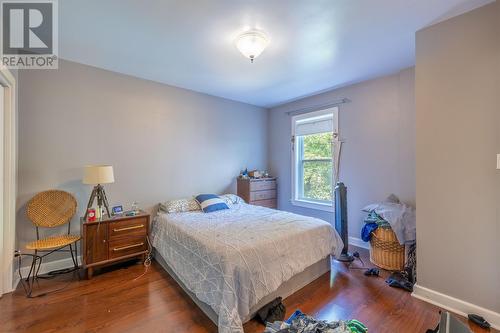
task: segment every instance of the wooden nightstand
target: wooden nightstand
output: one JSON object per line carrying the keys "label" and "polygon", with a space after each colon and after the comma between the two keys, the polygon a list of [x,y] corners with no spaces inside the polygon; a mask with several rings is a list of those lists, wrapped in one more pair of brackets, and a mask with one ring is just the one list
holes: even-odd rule
{"label": "wooden nightstand", "polygon": [[138,257],[144,259],[148,249],[148,242],[147,238],[149,227],[150,215],[144,212],[142,212],[135,216],[119,216],[88,222],[81,220],[82,226],[82,240],[83,266],[87,271],[87,279],[92,278],[94,268],[105,266],[127,259]]}
{"label": "wooden nightstand", "polygon": [[238,178],[237,181],[237,194],[242,198],[248,203],[254,205],[262,206],[270,208],[277,208],[277,183],[276,178],[247,179]]}

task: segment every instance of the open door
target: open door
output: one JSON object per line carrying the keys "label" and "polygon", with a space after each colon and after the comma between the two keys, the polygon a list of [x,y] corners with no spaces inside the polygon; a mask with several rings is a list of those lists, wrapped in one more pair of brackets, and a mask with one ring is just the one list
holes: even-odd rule
{"label": "open door", "polygon": [[[0,227],[0,260],[3,269],[6,266],[4,261],[5,255],[5,250],[4,237],[6,236],[4,233],[5,229],[4,212],[4,194],[5,190],[4,181],[4,167],[5,161],[4,156],[5,134],[5,120],[4,99],[5,99],[3,86],[0,86]],[[5,292],[7,288],[4,274],[2,273],[0,276],[0,285],[2,288],[0,291],[0,297]]]}
{"label": "open door", "polygon": [[15,100],[16,102],[15,80],[14,76],[5,68],[0,68],[0,297],[4,294],[13,290],[14,285],[13,281],[14,265],[15,231],[16,187],[17,168],[16,157],[16,115]]}

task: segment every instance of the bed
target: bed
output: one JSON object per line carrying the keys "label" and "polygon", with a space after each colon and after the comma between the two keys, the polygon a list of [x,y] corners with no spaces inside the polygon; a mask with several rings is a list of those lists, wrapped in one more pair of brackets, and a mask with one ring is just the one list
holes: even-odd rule
{"label": "bed", "polygon": [[243,332],[243,323],[251,319],[260,308],[279,296],[285,298],[330,270],[330,256],[340,254],[342,242],[339,236],[329,223],[318,219],[262,207],[254,206],[240,202],[230,205],[230,209],[209,213],[198,211],[175,213],[164,213],[160,211],[154,220],[152,228],[152,244],[154,248],[155,258],[217,326],[220,333],[233,332]]}

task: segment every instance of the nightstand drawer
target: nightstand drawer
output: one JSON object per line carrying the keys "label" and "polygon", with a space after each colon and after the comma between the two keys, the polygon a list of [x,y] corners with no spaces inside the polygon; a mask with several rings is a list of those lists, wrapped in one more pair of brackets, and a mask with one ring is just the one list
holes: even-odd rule
{"label": "nightstand drawer", "polygon": [[266,181],[255,181],[250,183],[250,191],[257,191],[268,190],[272,190],[276,189],[276,180],[268,180]]}
{"label": "nightstand drawer", "polygon": [[118,221],[109,223],[109,237],[110,241],[116,239],[127,237],[144,237],[147,233],[147,226],[148,226],[146,217],[140,217],[126,220]]}
{"label": "nightstand drawer", "polygon": [[272,199],[276,198],[276,190],[264,190],[266,191],[261,191],[251,192],[250,195],[250,201],[254,201],[263,200]]}
{"label": "nightstand drawer", "polygon": [[124,256],[140,252],[147,250],[147,240],[143,235],[138,237],[131,237],[111,240],[109,244],[109,257],[110,259]]}

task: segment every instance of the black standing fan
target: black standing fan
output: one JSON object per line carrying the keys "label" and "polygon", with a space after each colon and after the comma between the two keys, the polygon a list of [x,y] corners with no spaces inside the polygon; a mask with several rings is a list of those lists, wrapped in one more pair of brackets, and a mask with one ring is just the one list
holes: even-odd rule
{"label": "black standing fan", "polygon": [[348,252],[348,232],[347,205],[347,187],[341,182],[337,182],[335,189],[335,227],[341,238],[343,242],[344,246],[342,250],[341,254],[336,260],[343,262],[350,262],[354,261],[354,257]]}

